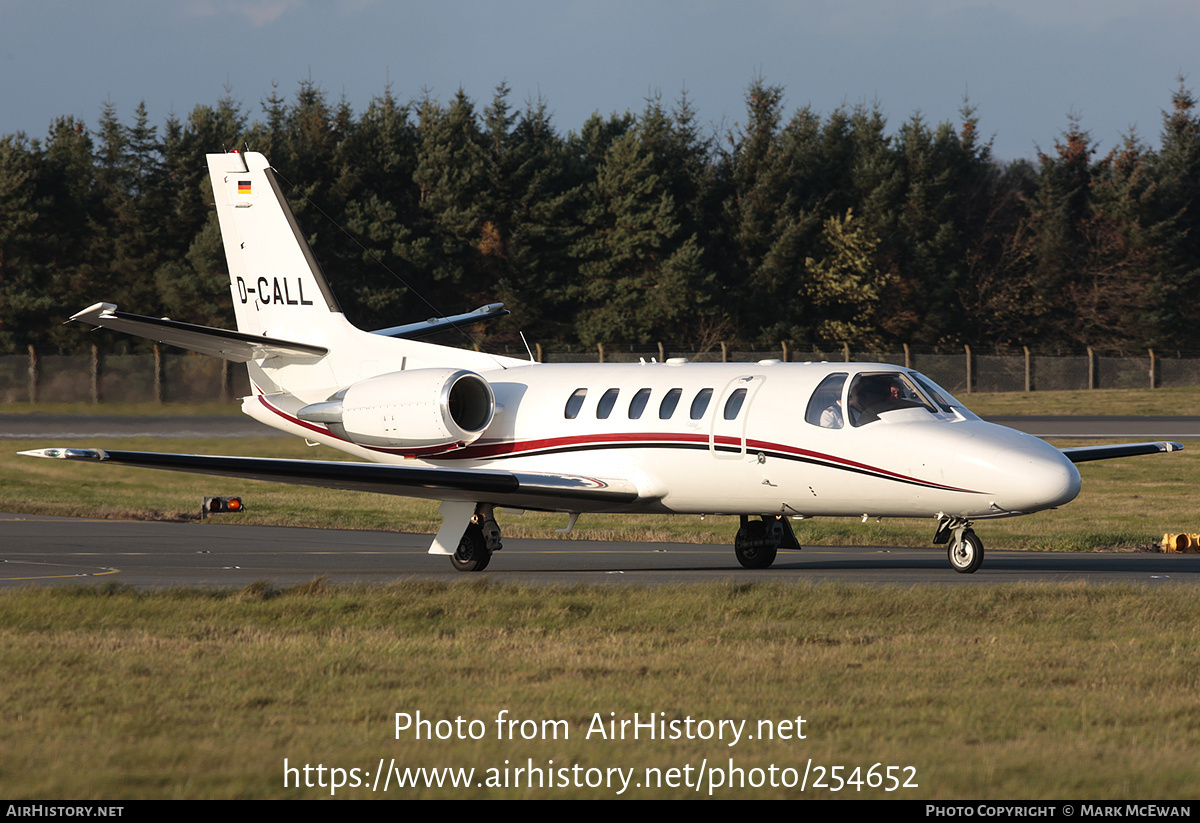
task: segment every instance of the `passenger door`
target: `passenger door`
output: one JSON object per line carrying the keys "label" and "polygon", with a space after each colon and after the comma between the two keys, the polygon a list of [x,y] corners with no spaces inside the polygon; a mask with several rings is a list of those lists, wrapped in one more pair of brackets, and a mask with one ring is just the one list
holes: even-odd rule
{"label": "passenger door", "polygon": [[713,410],[709,441],[710,453],[717,459],[737,460],[746,455],[746,431],[755,396],[765,381],[761,375],[742,375],[730,381],[723,389]]}

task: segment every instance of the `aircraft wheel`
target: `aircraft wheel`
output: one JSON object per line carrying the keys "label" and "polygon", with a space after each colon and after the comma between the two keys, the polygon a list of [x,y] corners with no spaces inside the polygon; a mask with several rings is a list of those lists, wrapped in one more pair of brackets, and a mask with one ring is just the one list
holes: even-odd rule
{"label": "aircraft wheel", "polygon": [[953,569],[957,572],[967,574],[975,572],[980,566],[983,560],[984,550],[982,542],[971,529],[966,529],[959,540],[952,539],[948,548],[948,559]]}
{"label": "aircraft wheel", "polygon": [[735,553],[739,562],[743,567],[753,569],[764,569],[772,565],[777,556],[777,547],[756,545],[756,542],[766,539],[767,535],[766,525],[762,520],[748,521],[745,526],[739,529],[735,537]]}
{"label": "aircraft wheel", "polygon": [[451,563],[456,570],[463,572],[475,572],[484,570],[489,564],[492,554],[487,548],[486,541],[481,527],[472,522],[466,530],[455,553],[451,557]]}

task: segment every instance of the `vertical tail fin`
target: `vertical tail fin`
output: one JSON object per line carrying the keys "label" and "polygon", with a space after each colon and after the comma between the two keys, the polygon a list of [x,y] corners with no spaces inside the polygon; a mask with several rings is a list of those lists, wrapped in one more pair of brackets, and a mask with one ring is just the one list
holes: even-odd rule
{"label": "vertical tail fin", "polygon": [[262,154],[251,152],[206,155],[230,274],[230,287],[239,331],[251,334],[305,340],[332,322],[341,322],[341,310],[284,197],[275,174]]}
{"label": "vertical tail fin", "polygon": [[[324,401],[339,390],[359,381],[397,370],[437,367],[494,368],[505,363],[490,355],[358,330],[345,318],[288,205],[267,159],[259,153],[208,154],[207,159],[230,276],[230,288],[239,333],[257,338],[268,337],[291,345],[286,350],[278,345],[246,362],[250,380],[258,394],[274,396],[279,407]],[[387,332],[410,331],[409,327],[398,327]]]}

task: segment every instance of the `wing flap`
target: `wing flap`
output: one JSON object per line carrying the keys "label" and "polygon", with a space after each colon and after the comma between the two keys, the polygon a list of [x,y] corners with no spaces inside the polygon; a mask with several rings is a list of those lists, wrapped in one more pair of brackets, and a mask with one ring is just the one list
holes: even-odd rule
{"label": "wing flap", "polygon": [[1061,450],[1068,459],[1075,463],[1140,455],[1172,452],[1183,450],[1183,445],[1177,442],[1169,441],[1135,443],[1067,448]]}
{"label": "wing flap", "polygon": [[342,461],[325,461],[64,448],[51,448],[20,452],[27,456],[74,460],[195,473],[442,500],[484,501],[497,504],[520,505],[526,508],[572,511],[589,510],[636,503],[640,498],[635,486],[627,481],[568,475],[409,466]]}
{"label": "wing flap", "polygon": [[219,329],[160,318],[136,315],[118,310],[116,305],[102,301],[72,316],[73,320],[149,339],[236,362],[245,362],[277,355],[282,356],[321,357],[329,352],[325,347]]}

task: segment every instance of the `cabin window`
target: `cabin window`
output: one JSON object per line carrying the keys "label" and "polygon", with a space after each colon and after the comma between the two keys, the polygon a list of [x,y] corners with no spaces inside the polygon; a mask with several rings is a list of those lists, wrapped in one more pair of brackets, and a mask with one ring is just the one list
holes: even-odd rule
{"label": "cabin window", "polygon": [[690,419],[694,420],[698,420],[702,418],[710,402],[713,391],[710,387],[700,390],[693,399],[690,410]]}
{"label": "cabin window", "polygon": [[670,419],[673,415],[677,406],[683,390],[679,388],[674,388],[667,392],[660,404],[659,413],[659,419]]}
{"label": "cabin window", "polygon": [[618,397],[619,390],[615,388],[610,388],[603,394],[598,403],[597,408],[597,418],[602,419],[606,419],[609,417]]}
{"label": "cabin window", "polygon": [[852,425],[858,427],[877,421],[881,414],[906,408],[923,408],[935,414],[937,410],[921,394],[904,374],[894,373],[863,373],[855,376],[848,393],[849,418]]}
{"label": "cabin window", "polygon": [[652,390],[648,388],[644,388],[637,391],[630,403],[628,413],[629,419],[639,419],[645,411]]}
{"label": "cabin window", "polygon": [[739,414],[747,394],[747,388],[739,388],[732,393],[727,400],[723,412],[723,416],[725,420],[733,420],[737,418]]}
{"label": "cabin window", "polygon": [[566,419],[575,419],[578,415],[587,393],[587,388],[580,388],[575,390],[568,400],[565,407],[564,414]]}
{"label": "cabin window", "polygon": [[830,429],[840,429],[845,424],[841,398],[844,384],[847,378],[847,373],[834,373],[823,379],[811,396],[806,412],[805,419],[808,423]]}

